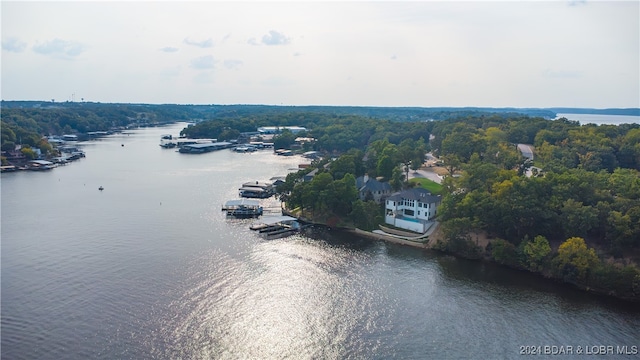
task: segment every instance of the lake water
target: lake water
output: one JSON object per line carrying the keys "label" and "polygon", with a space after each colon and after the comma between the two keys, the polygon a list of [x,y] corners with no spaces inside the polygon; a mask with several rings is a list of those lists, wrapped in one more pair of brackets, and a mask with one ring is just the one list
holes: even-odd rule
{"label": "lake water", "polygon": [[[305,160],[297,157],[278,157],[267,151],[243,155],[226,150],[199,155],[181,154],[158,146],[161,133],[178,134],[184,123],[167,127],[142,129],[82,144],[88,157],[48,172],[20,172],[1,175],[1,305],[1,359],[423,359],[518,358],[523,346],[571,347],[573,353],[603,345],[631,353],[640,341],[640,310],[638,306],[588,294],[524,273],[485,263],[467,261],[431,252],[350,237],[329,231],[268,241],[248,229],[253,220],[226,220],[220,208],[226,200],[237,198],[237,190],[243,182],[283,175]],[[278,208],[276,200],[265,200],[265,207]]]}
{"label": "lake water", "polygon": [[567,118],[568,120],[579,121],[581,125],[589,124],[606,125],[633,124],[640,124],[640,116],[622,115],[611,115],[589,114],[557,114],[555,118]]}

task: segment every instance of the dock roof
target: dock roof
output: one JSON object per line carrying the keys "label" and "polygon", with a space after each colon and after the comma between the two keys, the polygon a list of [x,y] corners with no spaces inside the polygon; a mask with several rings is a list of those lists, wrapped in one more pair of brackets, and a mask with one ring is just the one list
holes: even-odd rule
{"label": "dock roof", "polygon": [[261,192],[265,192],[267,191],[265,188],[253,186],[244,186],[238,189],[242,191]]}
{"label": "dock roof", "polygon": [[225,206],[254,206],[256,207],[260,205],[260,203],[258,200],[244,199],[239,199],[235,200],[230,200],[225,203]]}
{"label": "dock roof", "polygon": [[185,145],[183,147],[196,148],[223,147],[229,146],[233,144],[229,142],[215,142],[213,143],[201,143]]}
{"label": "dock roof", "polygon": [[41,160],[32,160],[29,162],[33,164],[44,165],[53,165],[54,163],[49,161]]}
{"label": "dock roof", "polygon": [[269,225],[286,222],[297,221],[297,219],[293,217],[289,216],[271,216],[267,217],[263,217],[258,223],[262,224]]}

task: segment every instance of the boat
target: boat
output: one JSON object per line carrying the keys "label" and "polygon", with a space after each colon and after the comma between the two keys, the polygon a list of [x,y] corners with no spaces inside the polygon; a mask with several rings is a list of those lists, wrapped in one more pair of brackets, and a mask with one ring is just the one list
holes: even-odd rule
{"label": "boat", "polygon": [[238,200],[229,200],[222,206],[222,210],[225,211],[228,217],[242,218],[257,217],[263,215],[263,208],[257,200],[240,199]]}
{"label": "boat", "polygon": [[276,239],[286,237],[294,234],[300,231],[301,227],[300,223],[296,218],[289,216],[271,216],[269,217],[263,217],[260,222],[255,223],[250,226],[250,230],[256,231],[263,237],[267,239]]}
{"label": "boat", "polygon": [[19,169],[16,166],[12,165],[7,165],[5,166],[0,166],[0,172],[13,172]]}

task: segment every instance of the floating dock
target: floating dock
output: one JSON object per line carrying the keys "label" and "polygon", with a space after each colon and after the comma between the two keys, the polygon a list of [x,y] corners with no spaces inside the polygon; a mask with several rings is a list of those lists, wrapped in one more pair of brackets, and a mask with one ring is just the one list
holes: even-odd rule
{"label": "floating dock", "polygon": [[226,211],[228,217],[244,218],[257,217],[263,215],[263,208],[257,200],[241,199],[237,200],[230,200],[225,203],[222,207],[222,211]]}
{"label": "floating dock", "polygon": [[194,144],[182,145],[179,150],[180,153],[199,154],[218,150],[230,148],[236,145],[230,142],[214,142],[212,143],[198,143]]}
{"label": "floating dock", "polygon": [[268,239],[276,239],[292,235],[296,233],[301,229],[301,225],[296,218],[289,216],[272,216],[263,218],[260,222],[255,223],[250,226],[250,230],[258,231],[260,235]]}
{"label": "floating dock", "polygon": [[239,196],[247,198],[269,198],[275,194],[275,187],[272,183],[255,181],[256,182],[249,182],[242,184],[242,186],[239,190]]}

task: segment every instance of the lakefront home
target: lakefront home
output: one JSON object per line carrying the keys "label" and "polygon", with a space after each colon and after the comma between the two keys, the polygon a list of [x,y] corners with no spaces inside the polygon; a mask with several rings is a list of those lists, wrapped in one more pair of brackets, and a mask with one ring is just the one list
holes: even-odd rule
{"label": "lakefront home", "polygon": [[375,179],[371,178],[367,175],[356,178],[356,186],[360,200],[364,201],[368,199],[368,198],[373,199],[376,203],[380,204],[385,198],[391,194],[392,188],[388,182],[380,182]]}
{"label": "lakefront home", "polygon": [[432,195],[428,190],[421,188],[412,188],[414,189],[405,190],[401,192],[395,193],[386,199],[385,210],[385,222],[394,226],[419,233],[423,233],[430,227],[436,215],[436,211],[441,201],[441,196]]}

